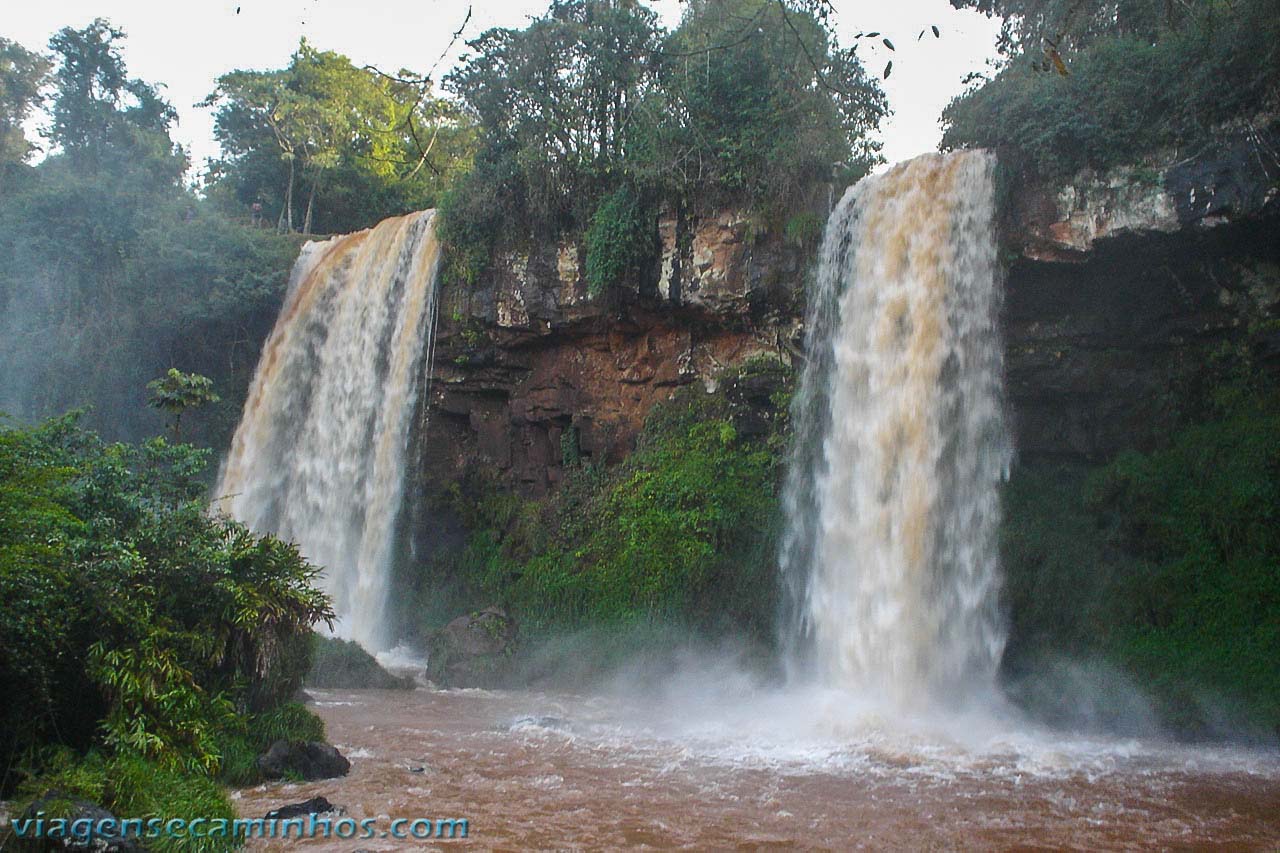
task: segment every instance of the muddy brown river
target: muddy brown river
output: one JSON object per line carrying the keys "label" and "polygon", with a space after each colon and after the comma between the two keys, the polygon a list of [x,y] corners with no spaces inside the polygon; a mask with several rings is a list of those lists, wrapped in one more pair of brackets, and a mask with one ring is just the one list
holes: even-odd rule
{"label": "muddy brown river", "polygon": [[[823,692],[674,697],[650,703],[624,697],[470,690],[438,691],[422,688],[412,691],[314,691],[315,709],[325,720],[329,737],[351,760],[353,769],[345,778],[302,784],[278,783],[235,793],[241,815],[256,818],[281,805],[323,795],[353,821],[368,820],[372,837],[255,841],[249,849],[390,850],[458,846],[497,850],[665,848],[706,850],[847,849],[1280,849],[1280,757],[1275,752],[1171,745],[1145,741],[1074,737],[1047,732],[1003,714],[957,715],[944,720],[910,719],[851,706],[848,697]],[[466,841],[401,840],[385,835],[394,819],[427,819],[426,832],[448,817],[468,820]]]}

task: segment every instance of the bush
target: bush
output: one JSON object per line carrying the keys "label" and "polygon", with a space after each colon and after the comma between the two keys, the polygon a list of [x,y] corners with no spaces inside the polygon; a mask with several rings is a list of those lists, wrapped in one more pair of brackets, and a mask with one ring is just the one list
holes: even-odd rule
{"label": "bush", "polygon": [[[81,758],[64,750],[50,760],[47,772],[24,786],[25,803],[54,793],[52,803],[46,799],[44,810],[51,819],[67,814],[72,800],[84,800],[101,805],[119,819],[147,820],[179,818],[188,821],[197,819],[234,821],[238,815],[220,786],[207,777],[182,773],[133,754],[123,753],[110,756],[94,751]],[[147,849],[161,852],[212,853],[237,850],[241,845],[236,838],[174,838],[160,837],[146,840]]]}
{"label": "bush", "polygon": [[[1251,725],[1270,732],[1280,721],[1280,629],[1280,489],[1280,393],[1255,389],[1249,393],[1221,393],[1219,410],[1209,420],[1177,430],[1166,448],[1145,454],[1129,450],[1096,471],[1044,468],[1020,471],[1006,490],[1003,551],[1012,628],[1006,668],[1014,678],[1024,675],[1048,654],[1101,658],[1128,673],[1150,692],[1166,725],[1185,735],[1225,734],[1235,727]],[[1239,709],[1234,719],[1220,712],[1219,701]]]}
{"label": "bush", "polygon": [[13,771],[17,763],[38,770],[40,749],[50,742],[138,755],[164,767],[203,775],[218,771],[220,732],[236,728],[242,715],[269,711],[297,692],[301,675],[292,640],[332,614],[327,598],[312,586],[317,572],[292,546],[270,537],[256,537],[240,524],[208,515],[198,477],[208,454],[158,439],[141,446],[109,445],[78,426],[73,415],[30,430],[0,429],[0,594],[7,604],[0,618],[0,690],[8,697],[0,713],[0,749]]}
{"label": "bush", "polygon": [[451,567],[479,604],[500,601],[533,633],[594,625],[636,625],[657,620],[714,632],[735,629],[766,645],[772,642],[776,578],[776,540],[780,522],[776,494],[786,426],[786,396],[791,371],[770,359],[725,372],[714,395],[697,386],[682,389],[673,400],[655,407],[637,441],[636,452],[612,470],[580,464],[569,470],[565,483],[547,505],[483,490],[459,501],[472,530],[466,549]]}

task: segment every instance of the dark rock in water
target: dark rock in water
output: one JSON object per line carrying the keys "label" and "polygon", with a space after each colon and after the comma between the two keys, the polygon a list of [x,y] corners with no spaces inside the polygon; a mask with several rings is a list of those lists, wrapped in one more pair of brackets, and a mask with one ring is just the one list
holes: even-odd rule
{"label": "dark rock in water", "polygon": [[433,681],[446,686],[468,686],[485,687],[500,684],[508,672],[511,658],[515,653],[518,633],[516,622],[500,607],[490,607],[455,619],[429,637],[428,675]]}
{"label": "dark rock in water", "polygon": [[287,805],[267,813],[263,819],[267,820],[284,820],[335,811],[335,807],[324,796],[318,796],[303,802]]}
{"label": "dark rock in water", "polygon": [[374,657],[355,642],[316,635],[314,641],[314,657],[311,670],[304,680],[306,686],[315,688],[336,689],[413,689],[415,685],[412,679],[397,676],[385,670]]}
{"label": "dark rock in water", "polygon": [[269,750],[257,759],[257,767],[265,778],[277,779],[294,773],[306,781],[344,776],[350,771],[350,762],[331,745],[319,742],[308,742],[279,740],[272,744]]}
{"label": "dark rock in water", "polygon": [[[45,837],[34,839],[34,823],[28,824],[27,838],[18,838],[16,834],[11,835],[5,847],[10,843],[16,844],[16,850],[91,850],[106,853],[142,853],[145,849],[137,839],[122,837],[119,819],[110,812],[94,803],[69,797],[57,789],[47,792],[28,806],[17,821],[44,820]],[[66,819],[67,837],[57,838],[48,835],[51,819]],[[14,830],[11,822],[9,829]]]}

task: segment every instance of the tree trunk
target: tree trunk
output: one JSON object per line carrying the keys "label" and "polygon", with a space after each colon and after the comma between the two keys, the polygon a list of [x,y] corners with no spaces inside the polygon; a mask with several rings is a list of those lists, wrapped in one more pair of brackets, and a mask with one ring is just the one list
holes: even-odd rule
{"label": "tree trunk", "polygon": [[313,180],[310,189],[306,210],[302,234],[308,237],[311,233],[313,206],[316,193],[316,187],[317,181]]}
{"label": "tree trunk", "polygon": [[284,205],[281,212],[277,227],[278,233],[292,233],[293,229],[292,206],[295,173],[294,168],[294,160],[289,158],[289,174]]}

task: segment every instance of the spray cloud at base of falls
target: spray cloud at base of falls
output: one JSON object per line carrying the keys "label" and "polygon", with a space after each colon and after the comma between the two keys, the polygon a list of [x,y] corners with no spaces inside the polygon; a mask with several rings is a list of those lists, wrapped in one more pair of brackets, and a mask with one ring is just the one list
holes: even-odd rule
{"label": "spray cloud at base of falls", "polygon": [[793,409],[797,439],[784,493],[787,528],[780,557],[790,601],[789,623],[793,662],[822,682],[906,705],[991,691],[1005,638],[997,606],[998,483],[1008,470],[1010,452],[1002,406],[1003,358],[998,326],[1000,279],[994,235],[993,156],[983,151],[919,157],[857,183],[841,200],[828,223],[806,321],[809,354]]}
{"label": "spray cloud at base of falls", "polygon": [[387,220],[368,230],[305,245],[294,268],[281,313],[265,345],[216,493],[220,508],[260,532],[269,532],[298,544],[303,555],[324,569],[323,585],[333,599],[339,631],[376,652],[392,640],[384,635],[383,616],[388,599],[397,519],[401,509],[410,428],[424,377],[429,376],[436,307],[436,283],[440,252],[433,228],[433,210]]}

